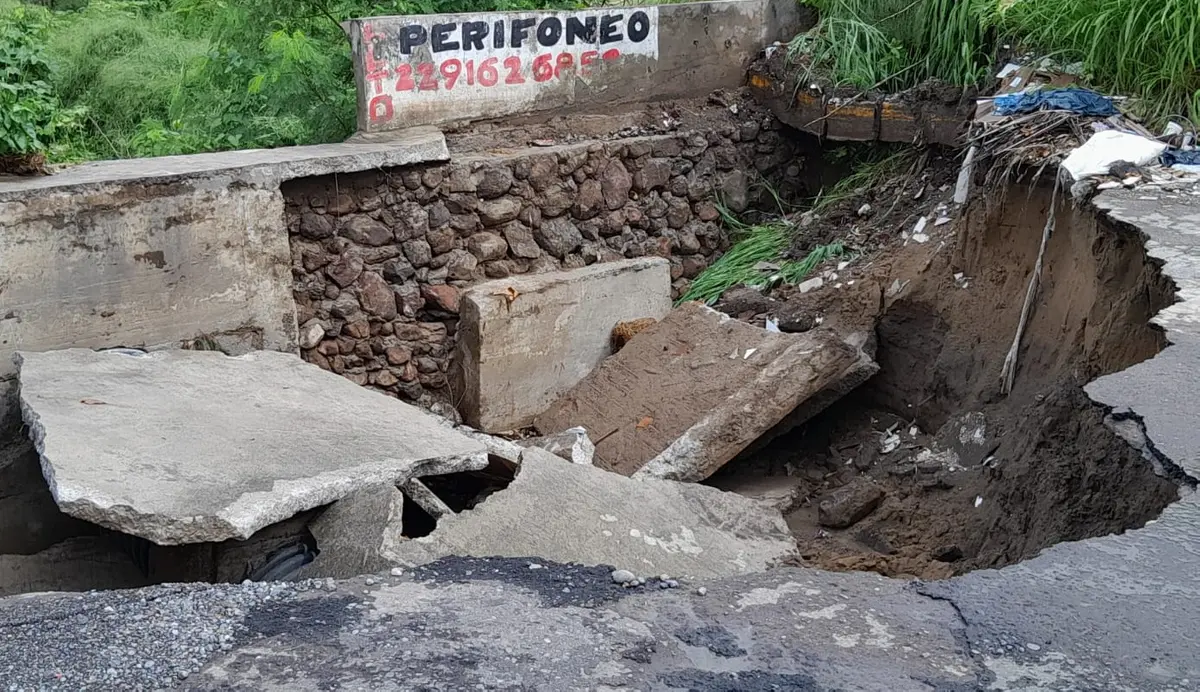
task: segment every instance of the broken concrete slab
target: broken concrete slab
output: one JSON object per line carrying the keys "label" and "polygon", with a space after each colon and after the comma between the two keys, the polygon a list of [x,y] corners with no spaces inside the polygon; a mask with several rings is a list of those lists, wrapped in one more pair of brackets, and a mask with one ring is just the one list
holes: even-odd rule
{"label": "broken concrete slab", "polygon": [[526,449],[520,471],[513,483],[473,510],[442,519],[432,534],[397,545],[395,558],[412,567],[450,555],[524,557],[588,564],[605,564],[644,573],[697,577],[713,577],[759,572],[795,554],[795,543],[780,514],[755,501],[705,486],[652,479],[638,481],[592,467],[567,463],[542,449]]}
{"label": "broken concrete slab", "polygon": [[501,432],[528,426],[548,405],[590,373],[612,350],[612,329],[620,322],[644,318],[662,318],[671,308],[670,264],[663,258],[641,258],[632,260],[596,264],[578,270],[531,275],[482,283],[466,291],[461,298],[457,365],[464,395],[461,407],[467,423],[485,432]]}
{"label": "broken concrete slab", "polygon": [[361,490],[333,504],[307,526],[315,541],[319,553],[314,561],[305,566],[294,575],[294,579],[313,578],[345,578],[381,571],[395,564],[390,558],[397,544],[407,540],[402,534],[402,519],[405,497],[395,486],[385,485]]}
{"label": "broken concrete slab", "polygon": [[[575,426],[586,427],[597,439],[595,465],[621,474],[689,481],[702,481],[812,398],[850,379],[861,382],[861,351],[822,327],[800,335],[771,332],[733,319],[696,302],[678,307],[657,324],[644,331],[551,406],[535,423],[540,431],[555,431]],[[804,421],[792,417],[791,426]]]}
{"label": "broken concrete slab", "polygon": [[[857,360],[852,366],[843,372],[842,376],[825,388],[799,405],[781,421],[757,439],[742,452],[742,457],[752,454],[766,447],[769,443],[815,417],[836,402],[864,383],[880,371],[880,367],[875,360],[876,338],[873,331],[858,331],[849,334],[842,340],[857,352]],[[829,327],[836,332],[837,328]]]}
{"label": "broken concrete slab", "polygon": [[453,514],[453,510],[440,498],[434,493],[420,480],[413,478],[402,484],[401,489],[404,495],[436,520],[449,515]]}
{"label": "broken concrete slab", "polygon": [[411,477],[484,468],[488,462],[485,445],[448,429],[424,411],[356,385],[289,354],[261,351],[234,358],[212,351],[162,351],[139,355],[71,349],[44,353],[19,353],[20,405],[55,500],[66,514],[164,545],[243,539],[264,527],[308,509],[329,504],[365,487],[401,483]]}

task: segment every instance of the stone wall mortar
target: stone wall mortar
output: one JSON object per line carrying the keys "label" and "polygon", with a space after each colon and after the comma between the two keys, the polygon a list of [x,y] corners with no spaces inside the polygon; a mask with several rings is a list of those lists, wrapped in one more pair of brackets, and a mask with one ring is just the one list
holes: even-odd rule
{"label": "stone wall mortar", "polygon": [[450,376],[460,290],[475,283],[513,275],[570,269],[619,259],[657,255],[671,260],[674,298],[685,293],[692,280],[727,248],[730,240],[720,222],[718,202],[736,213],[757,205],[771,194],[761,180],[777,182],[775,189],[795,187],[800,174],[795,145],[770,115],[748,114],[741,122],[698,131],[461,156],[446,164],[411,166],[353,174],[300,179],[284,185],[302,357],[358,383],[425,405],[455,402]]}

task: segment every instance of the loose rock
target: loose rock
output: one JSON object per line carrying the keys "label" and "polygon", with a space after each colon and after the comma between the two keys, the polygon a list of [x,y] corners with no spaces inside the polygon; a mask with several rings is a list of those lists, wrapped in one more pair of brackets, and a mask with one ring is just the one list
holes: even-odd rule
{"label": "loose rock", "polygon": [[818,521],[820,525],[834,529],[846,528],[869,516],[881,503],[885,495],[883,489],[867,478],[860,478],[834,491],[818,505]]}
{"label": "loose rock", "polygon": [[625,570],[616,570],[611,573],[611,577],[614,582],[620,584],[624,584],[635,581],[637,578],[632,572]]}

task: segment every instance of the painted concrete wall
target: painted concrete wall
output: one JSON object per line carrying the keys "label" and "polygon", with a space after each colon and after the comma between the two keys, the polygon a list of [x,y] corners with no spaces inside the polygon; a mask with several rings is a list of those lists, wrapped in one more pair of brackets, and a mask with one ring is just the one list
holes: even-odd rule
{"label": "painted concrete wall", "polygon": [[16,350],[38,351],[65,347],[174,346],[208,336],[231,352],[259,348],[296,351],[297,341],[289,246],[280,185],[285,179],[447,159],[444,139],[435,131],[422,131],[388,144],[347,144],[88,164],[43,178],[0,181],[0,428],[11,414],[10,391],[15,385],[12,355]]}
{"label": "painted concrete wall", "polygon": [[354,20],[346,24],[355,57],[360,132],[377,132],[424,124],[438,124],[552,110],[577,109],[698,96],[744,84],[748,65],[768,43],[793,37],[802,26],[795,0],[734,0],[639,7],[611,7],[568,12],[491,13],[384,17]]}

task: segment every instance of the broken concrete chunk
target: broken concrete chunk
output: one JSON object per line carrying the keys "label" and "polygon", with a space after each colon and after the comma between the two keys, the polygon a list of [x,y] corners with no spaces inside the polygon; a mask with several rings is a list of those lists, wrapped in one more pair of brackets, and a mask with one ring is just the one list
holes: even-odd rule
{"label": "broken concrete chunk", "polygon": [[18,353],[21,407],[56,502],[67,514],[163,545],[218,541],[248,537],[259,529],[309,509],[332,503],[362,488],[403,482],[410,477],[481,469],[488,463],[485,445],[442,426],[433,415],[362,387],[289,354],[261,351],[234,358],[212,351],[160,351],[137,356],[72,349],[45,353]]}
{"label": "broken concrete chunk", "polygon": [[713,479],[712,485],[720,489],[762,502],[783,514],[788,514],[804,500],[807,484],[804,478],[798,476],[776,475],[772,476],[757,474],[736,474]]}
{"label": "broken concrete chunk", "polygon": [[464,292],[460,306],[458,366],[464,394],[462,409],[468,423],[485,432],[502,432],[525,427],[560,395],[581,380],[611,353],[611,329],[620,321],[665,315],[671,308],[670,264],[662,258],[642,258],[633,260],[597,264],[573,271],[539,274],[482,283]]}
{"label": "broken concrete chunk", "polygon": [[589,437],[586,429],[581,427],[575,427],[556,434],[544,437],[521,440],[520,445],[527,447],[537,447],[547,451],[559,457],[577,464],[592,465],[594,459],[595,447]]}
{"label": "broken concrete chunk", "polygon": [[858,479],[834,491],[818,505],[818,523],[825,527],[839,529],[851,526],[870,515],[880,505],[885,495],[884,491],[870,479],[865,477]]}
{"label": "broken concrete chunk", "polygon": [[566,463],[542,449],[526,449],[522,469],[511,485],[472,510],[442,519],[433,534],[405,542],[397,548],[397,558],[407,565],[424,564],[448,555],[534,557],[563,562],[635,566],[638,571],[696,577],[716,577],[757,572],[795,554],[795,544],[780,514],[753,500],[705,486],[652,479],[637,481],[592,467]]}
{"label": "broken concrete chunk", "polygon": [[361,490],[336,502],[308,524],[309,530],[316,542],[319,553],[314,561],[301,569],[293,578],[347,578],[362,574],[381,571],[395,564],[388,556],[394,554],[396,545],[409,539],[402,536],[403,495],[395,486],[385,485]]}
{"label": "broken concrete chunk", "polygon": [[440,498],[429,489],[423,482],[414,478],[407,481],[400,486],[404,494],[436,520],[454,513],[452,509]]}
{"label": "broken concrete chunk", "polygon": [[788,418],[791,427],[803,421],[788,416],[810,399],[849,380],[856,385],[864,379],[861,349],[844,342],[828,329],[820,328],[801,335],[775,333],[740,322],[696,302],[678,308],[606,361],[535,420],[536,427],[545,433],[579,425],[597,435],[596,466],[622,474],[690,481],[705,479],[760,437]]}

